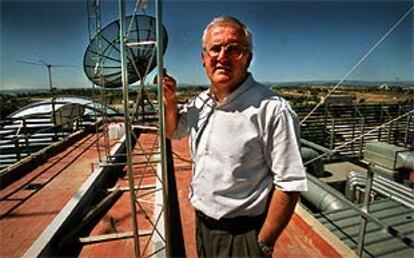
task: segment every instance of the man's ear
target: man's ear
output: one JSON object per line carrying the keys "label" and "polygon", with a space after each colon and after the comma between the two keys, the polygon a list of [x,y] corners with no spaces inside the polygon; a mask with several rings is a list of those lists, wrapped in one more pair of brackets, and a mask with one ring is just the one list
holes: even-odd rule
{"label": "man's ear", "polygon": [[203,51],[201,51],[201,55],[200,55],[203,67],[205,67],[205,62],[204,58]]}
{"label": "man's ear", "polygon": [[251,62],[253,57],[253,53],[250,51],[249,50],[249,55],[247,61],[247,68],[250,67]]}

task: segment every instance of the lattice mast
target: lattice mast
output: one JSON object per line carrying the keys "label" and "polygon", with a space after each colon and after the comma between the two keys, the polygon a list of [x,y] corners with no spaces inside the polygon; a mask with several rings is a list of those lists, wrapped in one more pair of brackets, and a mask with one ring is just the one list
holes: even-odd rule
{"label": "lattice mast", "polygon": [[163,103],[163,98],[162,81],[164,74],[163,63],[163,59],[164,47],[163,42],[162,14],[162,7],[161,0],[155,0],[156,4],[156,21],[157,49],[158,78],[157,83],[158,94],[159,112],[159,124],[160,146],[161,164],[161,168],[163,187],[164,213],[164,217],[165,221],[164,225],[165,229],[166,245],[166,256],[171,258],[172,254],[170,243],[172,243],[171,238],[171,227],[168,218],[170,218],[170,208],[168,195],[169,191],[168,173],[167,162],[167,148],[165,128],[165,109]]}
{"label": "lattice mast", "polygon": [[[129,113],[129,85],[127,65],[127,57],[126,55],[127,47],[142,46],[156,44],[156,52],[158,71],[158,98],[159,112],[158,135],[160,154],[160,162],[158,168],[161,169],[162,180],[161,181],[163,197],[163,208],[161,211],[163,219],[164,231],[164,235],[159,237],[164,240],[164,247],[159,250],[165,249],[165,256],[169,257],[171,256],[169,235],[170,229],[168,220],[169,216],[167,171],[167,163],[166,144],[164,124],[164,107],[162,103],[163,98],[162,93],[163,61],[162,57],[165,50],[163,37],[164,33],[161,21],[162,17],[161,1],[156,0],[156,42],[148,41],[127,43],[128,39],[128,31],[125,35],[125,7],[124,0],[119,0],[120,18],[120,40],[121,58],[122,74],[123,94],[124,110],[125,130],[127,154],[127,167],[130,198],[132,216],[131,216],[133,227],[134,243],[135,257],[141,257],[139,230],[137,218],[136,214],[137,210],[137,204],[140,207],[135,189],[134,172],[133,174],[132,144],[131,137],[132,133],[131,120]],[[149,58],[145,71],[134,67],[139,77],[141,86],[141,90],[136,103],[135,115],[138,115],[140,110],[142,115],[142,119],[135,119],[139,122],[145,123],[145,101],[151,103],[145,94],[144,85],[146,76],[153,65],[154,51]],[[154,228],[153,233],[160,234],[157,229],[159,218],[157,218],[155,223],[151,223]],[[134,17],[130,21],[132,25]],[[152,253],[158,253],[158,250]]]}
{"label": "lattice mast", "polygon": [[[161,1],[155,1],[156,7],[156,18],[146,15],[144,9],[147,1],[137,1],[135,8],[132,15],[126,17],[124,0],[118,0],[119,19],[100,29],[100,6],[94,6],[95,14],[89,16],[89,23],[95,22],[96,35],[90,42],[84,57],[84,69],[87,76],[95,85],[106,88],[123,88],[123,100],[126,153],[121,155],[126,157],[126,163],[114,163],[111,156],[104,166],[117,166],[126,168],[128,177],[128,185],[127,190],[130,196],[131,216],[133,231],[124,233],[134,238],[134,252],[136,257],[158,255],[162,257],[171,257],[171,234],[169,216],[170,214],[168,196],[167,161],[167,151],[171,149],[166,146],[164,127],[164,110],[161,84],[163,73],[163,62],[162,57],[165,52],[168,40],[166,30],[162,25],[162,18]],[[145,90],[145,82],[147,75],[158,65],[158,102],[153,104]],[[130,85],[140,80],[134,108],[130,106]],[[154,185],[149,185],[143,181],[148,175],[152,176]],[[138,134],[143,131],[150,132],[142,137]],[[150,225],[150,228],[139,228],[142,224]],[[138,8],[142,9],[143,15],[137,15]],[[144,199],[151,193],[153,200]],[[99,5],[100,1],[95,1],[94,5]],[[148,139],[154,142],[149,144]],[[154,106],[158,106],[158,111]]]}
{"label": "lattice mast", "polygon": [[[89,41],[90,45],[94,38],[95,34],[98,47],[96,55],[97,58],[95,68],[97,76],[98,75],[99,85],[105,87],[104,82],[101,74],[103,73],[98,71],[102,69],[102,49],[101,38],[100,38],[102,26],[101,13],[101,7],[100,0],[88,0],[86,4],[87,4],[88,21],[88,31]],[[98,98],[101,102],[104,99],[102,90],[97,85],[93,80],[92,83],[92,91],[93,105],[95,109],[94,115],[95,125],[96,130],[95,134],[97,138],[96,143],[99,159],[100,162],[103,162],[102,155],[102,150],[100,138],[103,136],[104,140],[103,150],[106,163],[110,160],[110,149],[109,138],[108,134],[109,128],[108,113],[107,115],[106,109],[102,109],[101,113],[102,119],[102,126],[100,123],[97,112],[99,104],[97,102]],[[102,135],[100,132],[100,128],[102,128]]]}
{"label": "lattice mast", "polygon": [[124,35],[125,11],[125,5],[123,0],[119,0],[120,21],[119,40],[120,44],[121,66],[122,75],[123,93],[124,120],[125,126],[126,153],[127,157],[127,167],[128,181],[130,194],[131,208],[131,212],[134,240],[134,246],[135,256],[138,257],[140,256],[140,252],[138,224],[136,215],[135,196],[135,185],[133,179],[132,157],[132,153],[131,126],[129,114],[129,88],[128,77],[126,57],[126,47]]}

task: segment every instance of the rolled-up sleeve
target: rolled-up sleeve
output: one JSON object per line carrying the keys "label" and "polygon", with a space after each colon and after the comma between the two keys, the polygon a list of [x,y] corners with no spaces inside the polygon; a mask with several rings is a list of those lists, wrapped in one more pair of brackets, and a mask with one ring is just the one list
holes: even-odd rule
{"label": "rolled-up sleeve", "polygon": [[274,117],[270,121],[267,127],[268,131],[265,143],[265,153],[266,161],[270,168],[273,174],[273,181],[276,188],[285,191],[307,191],[307,183],[305,171],[302,161],[300,150],[300,130],[298,118],[292,110],[284,109],[275,114]]}

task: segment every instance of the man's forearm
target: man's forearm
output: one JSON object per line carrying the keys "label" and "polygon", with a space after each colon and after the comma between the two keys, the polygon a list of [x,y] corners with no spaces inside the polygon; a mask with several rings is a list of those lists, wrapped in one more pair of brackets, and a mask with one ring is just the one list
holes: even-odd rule
{"label": "man's forearm", "polygon": [[299,192],[284,192],[280,190],[275,190],[272,195],[271,201],[265,221],[260,231],[258,236],[258,240],[269,245],[274,245],[276,241],[288,223],[294,211],[297,202],[299,198],[300,194]]}

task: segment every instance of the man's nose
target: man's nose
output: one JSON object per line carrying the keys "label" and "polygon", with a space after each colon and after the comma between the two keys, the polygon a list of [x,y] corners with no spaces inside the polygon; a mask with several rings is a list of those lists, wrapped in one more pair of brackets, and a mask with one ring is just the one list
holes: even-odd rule
{"label": "man's nose", "polygon": [[224,60],[228,59],[227,50],[227,48],[225,47],[221,47],[219,54],[217,58],[217,60]]}

